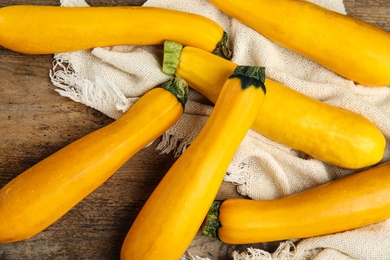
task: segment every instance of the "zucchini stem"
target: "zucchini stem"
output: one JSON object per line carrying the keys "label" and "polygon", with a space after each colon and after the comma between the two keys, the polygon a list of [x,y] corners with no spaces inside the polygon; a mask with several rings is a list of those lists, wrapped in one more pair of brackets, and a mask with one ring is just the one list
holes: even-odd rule
{"label": "zucchini stem", "polygon": [[264,83],[265,81],[265,69],[264,67],[256,66],[237,66],[230,77],[228,78],[237,78],[241,80],[241,85],[243,90],[244,90],[252,86],[256,87],[257,88],[261,87],[265,95],[266,93],[266,88]]}
{"label": "zucchini stem", "polygon": [[183,47],[181,44],[170,40],[165,40],[164,43],[164,48],[163,61],[162,72],[167,75],[172,76],[174,75],[177,68],[179,66],[180,60],[181,51]]}
{"label": "zucchini stem", "polygon": [[215,49],[214,49],[212,53],[225,59],[230,60],[232,59],[232,51],[227,47],[228,37],[227,33],[225,32],[224,32],[221,40],[217,45]]}
{"label": "zucchini stem", "polygon": [[206,236],[213,238],[218,238],[218,229],[221,225],[221,224],[218,218],[219,216],[219,209],[223,201],[217,200],[215,200],[212,204],[207,215],[206,216],[205,220],[202,225],[202,233]]}
{"label": "zucchini stem", "polygon": [[182,105],[184,110],[184,108],[188,98],[188,93],[189,89],[188,85],[185,80],[179,77],[173,77],[173,78],[163,84],[161,87],[169,91],[174,95],[175,95],[178,100]]}

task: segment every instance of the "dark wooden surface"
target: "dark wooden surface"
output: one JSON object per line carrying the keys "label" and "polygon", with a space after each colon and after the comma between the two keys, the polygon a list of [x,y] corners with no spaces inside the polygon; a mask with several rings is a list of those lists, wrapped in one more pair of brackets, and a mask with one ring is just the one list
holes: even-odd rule
{"label": "dark wooden surface", "polygon": [[[75,140],[111,122],[111,119],[93,109],[60,96],[54,91],[55,87],[50,82],[49,75],[52,59],[52,55],[27,55],[16,53],[0,47],[0,188],[19,174],[41,160]],[[12,260],[33,259],[119,259],[119,255],[121,244],[131,224],[140,209],[159,181],[175,160],[172,155],[159,155],[152,146],[141,151],[126,163],[116,174],[59,220],[41,233],[27,240],[8,244],[0,244],[0,259]],[[378,26],[390,32],[390,0],[344,0],[348,14]],[[245,250],[246,246],[229,246],[215,240],[210,240],[198,234],[189,250],[194,254],[213,259],[230,259],[229,254],[235,249]],[[0,7],[16,4],[59,5],[58,0],[14,0],[8,1],[0,0]],[[142,5],[143,0],[116,1],[102,0],[89,0],[89,4],[95,6],[124,5]],[[238,196],[233,185],[224,183],[218,195],[219,199]],[[253,245],[259,247],[271,245]]]}

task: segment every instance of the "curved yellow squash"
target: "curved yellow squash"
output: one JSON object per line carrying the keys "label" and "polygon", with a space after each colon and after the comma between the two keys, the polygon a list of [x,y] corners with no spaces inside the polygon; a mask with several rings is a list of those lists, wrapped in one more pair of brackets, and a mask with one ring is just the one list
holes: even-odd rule
{"label": "curved yellow squash", "polygon": [[[380,130],[369,120],[353,112],[318,101],[267,78],[265,82],[267,89],[267,96],[252,126],[253,129],[273,140],[333,165],[345,168],[356,169],[369,166],[379,162],[383,157],[386,145],[386,141]],[[219,86],[225,81],[235,68],[237,64],[190,46],[182,47],[178,44],[167,40],[165,44],[166,53],[164,58],[163,71],[169,74],[175,74],[183,78],[193,88],[213,102],[217,100],[220,90]],[[179,60],[175,64],[172,60]]]}
{"label": "curved yellow squash", "polygon": [[320,186],[286,197],[273,200],[261,201],[245,199],[230,199],[220,202],[216,201],[203,227],[204,234],[211,236],[217,236],[221,240],[227,243],[238,244],[246,244],[318,236],[349,230],[376,223],[390,218],[390,163],[386,163]]}
{"label": "curved yellow squash", "polygon": [[155,7],[134,6],[102,7],[70,7],[48,6],[17,5],[0,8],[0,45],[14,51],[30,54],[48,54],[88,49],[95,47],[122,45],[149,45],[162,44],[164,40],[171,39],[185,45],[194,46],[210,52],[214,51],[230,55],[225,45],[226,35],[221,26],[212,20],[202,16],[185,12]]}
{"label": "curved yellow squash", "polygon": [[165,89],[160,87],[153,89],[140,98],[137,102],[116,121],[68,145],[35,165],[18,176],[3,187],[0,191],[0,243],[14,242],[26,239],[40,232],[57,220],[109,178],[113,174],[130,158],[138,151],[157,138],[177,121],[183,113],[183,102],[185,102],[187,85],[179,79],[164,85]]}
{"label": "curved yellow squash", "polygon": [[182,154],[163,178],[146,203],[132,225],[124,241],[121,252],[121,259],[152,259],[177,260],[183,255],[198,231],[217,193],[226,171],[238,147],[248,130],[262,103],[265,91],[263,87],[264,73],[260,67],[243,67],[239,66],[224,85],[210,117],[200,133],[186,151]]}
{"label": "curved yellow squash", "polygon": [[224,12],[256,30],[269,39],[285,47],[303,55],[346,78],[367,86],[390,86],[390,33],[379,28],[354,18],[324,8],[304,0],[247,0],[243,1],[229,0],[208,0]]}

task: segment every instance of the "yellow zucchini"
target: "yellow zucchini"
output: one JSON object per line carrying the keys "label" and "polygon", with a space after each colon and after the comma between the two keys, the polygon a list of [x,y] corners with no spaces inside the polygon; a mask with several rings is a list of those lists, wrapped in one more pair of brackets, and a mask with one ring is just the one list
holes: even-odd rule
{"label": "yellow zucchini", "polygon": [[48,6],[17,5],[0,8],[0,45],[14,51],[30,54],[48,54],[88,49],[95,47],[122,45],[151,45],[162,44],[165,39],[171,39],[186,45],[194,46],[229,57],[231,55],[225,44],[227,36],[222,27],[211,19],[198,15],[185,12],[155,7],[133,6],[103,7],[70,7]]}
{"label": "yellow zucchini", "polygon": [[38,163],[19,175],[3,187],[0,191],[0,243],[14,242],[26,239],[40,232],[57,220],[109,178],[113,174],[130,158],[138,151],[157,138],[177,121],[183,113],[183,106],[187,97],[188,85],[181,79],[173,79],[161,87],[155,88],[145,94],[116,121],[70,144]]}
{"label": "yellow zucchini", "polygon": [[[379,162],[383,157],[386,145],[386,141],[380,130],[369,120],[353,112],[318,101],[291,89],[266,77],[267,96],[252,126],[254,130],[273,140],[333,165],[345,168],[356,169],[369,166]],[[236,68],[237,64],[208,53],[196,48],[188,46],[183,48],[180,44],[166,40],[163,67],[163,72],[169,75],[175,74],[183,78],[193,88],[213,102],[217,100],[220,90],[220,86]]]}
{"label": "yellow zucchini", "polygon": [[262,102],[265,93],[264,82],[264,70],[260,67],[254,67],[238,66],[229,79],[227,79],[208,121],[200,133],[189,147],[178,159],[163,178],[147,201],[131,227],[123,243],[121,254],[121,259],[154,259],[175,260],[179,259],[188,247],[199,229],[217,193],[228,166],[238,147],[248,130]]}
{"label": "yellow zucchini", "polygon": [[244,1],[228,0],[208,0],[214,5],[230,16],[237,19],[256,30],[263,35],[278,44],[303,55],[346,78],[367,86],[390,86],[390,34],[379,28],[359,20],[327,9],[304,0],[248,0]]}
{"label": "yellow zucchini", "polygon": [[245,244],[311,237],[329,234],[353,229],[376,223],[390,218],[390,162],[354,174],[332,182],[286,197],[270,200],[229,199],[222,201],[215,201],[202,227],[204,234],[213,237],[217,237],[224,242],[234,244]]}

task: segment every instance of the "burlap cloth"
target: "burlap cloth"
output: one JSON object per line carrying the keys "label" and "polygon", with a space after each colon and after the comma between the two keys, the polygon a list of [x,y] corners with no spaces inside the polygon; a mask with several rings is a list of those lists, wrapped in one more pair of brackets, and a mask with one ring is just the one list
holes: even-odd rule
{"label": "burlap cloth", "polygon": [[[266,67],[267,77],[321,101],[351,110],[368,118],[378,126],[388,140],[390,136],[390,88],[374,88],[358,85],[337,75],[313,62],[297,54],[278,46],[238,21],[231,19],[205,0],[149,0],[144,5],[176,9],[204,15],[218,22],[229,35],[229,44],[234,53],[233,62],[243,65],[258,65]],[[145,92],[167,80],[168,76],[161,73],[162,46],[118,46],[90,50],[55,54],[51,75],[52,81],[60,94],[94,108],[113,118],[117,118],[125,111]],[[350,174],[355,171],[338,168],[312,158],[303,158],[294,150],[250,130],[245,138],[229,168],[224,181],[237,183],[237,188],[240,193],[253,199],[269,199],[289,195]],[[385,222],[342,233],[282,243],[276,252],[270,253],[262,250],[249,248],[247,252],[233,253],[234,259],[390,259],[390,221]],[[204,98],[192,90],[183,118],[165,134],[158,148],[162,152],[174,152],[178,155],[191,143],[205,123],[213,107],[204,104]],[[329,9],[345,13],[345,9],[342,0],[310,0]],[[63,6],[88,6],[84,0],[61,0]],[[389,159],[390,154],[387,146],[384,162]]]}

